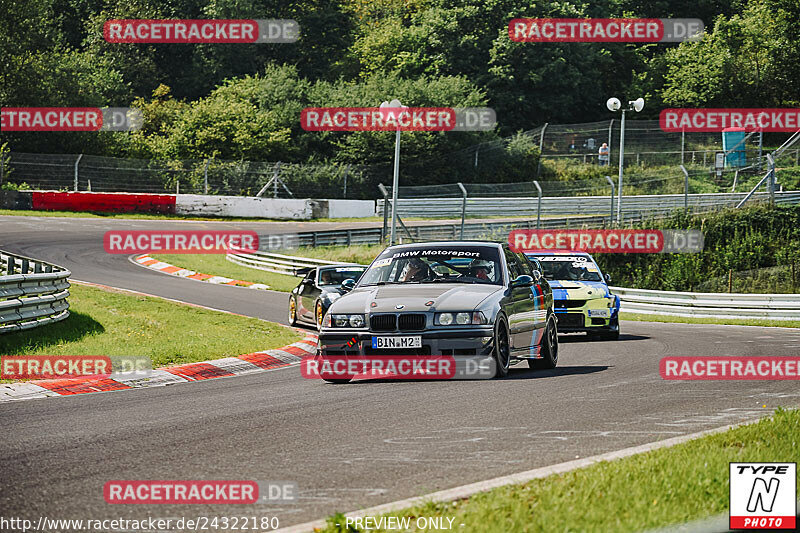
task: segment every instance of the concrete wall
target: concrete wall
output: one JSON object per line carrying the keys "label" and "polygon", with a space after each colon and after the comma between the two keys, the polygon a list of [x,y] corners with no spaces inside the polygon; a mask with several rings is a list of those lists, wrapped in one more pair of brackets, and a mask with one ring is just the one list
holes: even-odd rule
{"label": "concrete wall", "polygon": [[180,195],[168,195],[124,193],[34,191],[0,191],[0,207],[7,209],[110,212],[171,213],[186,215],[259,218],[290,220],[309,220],[313,218],[360,218],[375,216],[375,202],[370,200],[342,200],[280,199],[232,196],[219,196],[184,194]]}
{"label": "concrete wall", "polygon": [[186,195],[181,194],[176,196],[176,214],[195,215],[207,215],[237,217],[254,217],[276,219],[299,220],[307,220],[312,218],[312,207],[309,200],[226,196]]}
{"label": "concrete wall", "polygon": [[332,199],[328,201],[328,213],[327,218],[362,218],[375,216],[376,212],[375,202],[371,200],[354,200]]}

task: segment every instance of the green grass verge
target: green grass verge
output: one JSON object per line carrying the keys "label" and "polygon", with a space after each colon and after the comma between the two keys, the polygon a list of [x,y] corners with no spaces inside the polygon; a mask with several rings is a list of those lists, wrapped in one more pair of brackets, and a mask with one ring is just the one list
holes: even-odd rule
{"label": "green grass verge", "polygon": [[[462,532],[551,531],[612,532],[639,531],[673,525],[726,513],[728,509],[728,462],[796,462],[800,449],[800,411],[778,409],[774,415],[755,423],[681,444],[528,482],[499,488],[456,502],[425,504],[386,516],[412,517],[411,524],[420,516],[453,518],[453,530]],[[345,528],[343,516],[338,514],[329,518],[325,532],[359,531]]]}
{"label": "green grass verge", "polygon": [[241,266],[226,260],[225,254],[148,254],[154,258],[163,261],[172,265],[206,274],[222,276],[240,280],[266,284],[273,290],[284,292],[289,292],[298,285],[300,277],[278,274]]}
{"label": "green grass verge", "polygon": [[333,261],[363,264],[369,264],[381,252],[387,247],[381,244],[374,245],[363,245],[341,246],[319,247],[304,247],[295,251],[287,252],[288,255],[292,255]]}
{"label": "green grass verge", "polygon": [[280,347],[299,340],[302,336],[290,328],[262,320],[204,309],[156,298],[137,295],[124,292],[74,284],[70,287],[70,316],[63,321],[30,330],[0,335],[0,355],[126,355],[151,357],[154,367],[208,360]]}
{"label": "green grass verge", "polygon": [[775,327],[800,328],[800,321],[791,321],[760,319],[730,319],[708,318],[681,317],[677,316],[643,314],[624,312],[620,312],[620,320],[655,322],[685,323],[700,324],[742,325],[752,326]]}

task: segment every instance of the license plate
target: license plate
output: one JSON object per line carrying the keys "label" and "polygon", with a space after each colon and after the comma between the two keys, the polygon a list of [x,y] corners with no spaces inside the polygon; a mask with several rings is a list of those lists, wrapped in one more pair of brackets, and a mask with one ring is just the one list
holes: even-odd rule
{"label": "license plate", "polygon": [[592,310],[591,308],[588,312],[588,313],[590,317],[599,317],[608,318],[610,315],[610,310],[608,309],[598,309]]}
{"label": "license plate", "polygon": [[372,336],[372,348],[377,349],[381,349],[418,348],[422,347],[422,336]]}

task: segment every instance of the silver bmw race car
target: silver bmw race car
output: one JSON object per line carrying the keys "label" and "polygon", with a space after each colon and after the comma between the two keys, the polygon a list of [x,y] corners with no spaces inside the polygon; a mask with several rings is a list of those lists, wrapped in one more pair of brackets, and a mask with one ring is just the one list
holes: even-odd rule
{"label": "silver bmw race car", "polygon": [[506,376],[511,364],[525,360],[533,368],[554,368],[558,361],[558,340],[551,288],[542,274],[541,265],[501,244],[488,242],[426,242],[388,247],[375,259],[358,281],[344,282],[343,288],[347,293],[332,304],[324,318],[320,329],[318,357],[401,355],[423,356],[430,355],[481,357],[492,360],[496,378]]}

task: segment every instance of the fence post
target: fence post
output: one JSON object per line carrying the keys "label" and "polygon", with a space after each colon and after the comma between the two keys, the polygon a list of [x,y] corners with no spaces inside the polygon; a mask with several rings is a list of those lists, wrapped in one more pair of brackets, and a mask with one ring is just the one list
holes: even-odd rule
{"label": "fence post", "polygon": [[770,206],[774,207],[775,203],[775,188],[776,180],[775,163],[773,158],[771,154],[767,154],[767,158],[769,167],[769,173],[770,177],[768,181],[769,200]]}
{"label": "fence post", "polygon": [[344,172],[343,181],[343,198],[346,198],[347,192],[347,179],[349,171],[351,165],[349,163],[345,168]]}
{"label": "fence post", "polygon": [[534,180],[532,181],[536,187],[538,192],[537,211],[537,229],[540,229],[541,204],[542,198],[542,190],[538,181]]}
{"label": "fence post", "polygon": [[204,172],[204,194],[207,195],[208,193],[208,175],[209,159],[205,159]]}
{"label": "fence post", "polygon": [[728,293],[732,293],[732,276],[733,270],[731,269],[729,269],[728,278]]}
{"label": "fence post", "polygon": [[5,154],[1,149],[0,152],[0,185],[1,187],[4,180],[4,172]]}
{"label": "fence post", "polygon": [[613,227],[614,207],[615,185],[611,177],[607,175],[605,177],[611,187],[611,199],[610,214],[609,227]]}
{"label": "fence post", "polygon": [[386,238],[388,222],[388,192],[383,184],[378,184],[378,187],[383,196],[384,201],[383,208],[383,224],[381,234],[381,243],[384,243]]}
{"label": "fence post", "polygon": [[467,191],[461,182],[458,182],[457,184],[461,190],[462,194],[462,202],[461,225],[461,241],[464,237],[464,229],[466,208],[467,198]]}
{"label": "fence post", "polygon": [[689,179],[689,174],[687,170],[684,165],[680,165],[681,170],[684,174],[684,206],[685,214],[689,213],[688,212],[688,201]]}
{"label": "fence post", "polygon": [[738,182],[738,178],[739,170],[738,168],[735,172],[733,184],[731,192],[734,193]]}
{"label": "fence post", "polygon": [[79,185],[79,178],[78,167],[79,163],[82,158],[83,154],[79,154],[74,165],[74,191],[78,191]]}
{"label": "fence post", "polygon": [[610,121],[608,131],[608,146],[609,150],[608,157],[609,157],[608,161],[608,165],[610,166],[610,162],[612,159],[612,134],[613,124],[615,119],[612,118]]}
{"label": "fence post", "polygon": [[682,128],[681,143],[681,165],[683,165],[685,161],[684,162],[685,148],[685,129]]}
{"label": "fence post", "polygon": [[538,178],[540,174],[541,168],[541,163],[543,155],[543,142],[546,129],[549,123],[545,123],[540,134],[540,138],[539,147],[540,151],[538,164],[537,166],[536,177]]}

